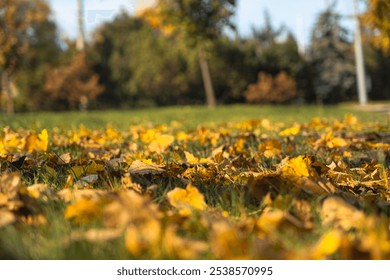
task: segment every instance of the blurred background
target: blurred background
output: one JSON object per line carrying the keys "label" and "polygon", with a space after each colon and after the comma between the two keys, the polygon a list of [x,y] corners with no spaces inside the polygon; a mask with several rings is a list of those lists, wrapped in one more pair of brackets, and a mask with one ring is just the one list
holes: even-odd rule
{"label": "blurred background", "polygon": [[181,105],[205,105],[212,107],[222,104],[248,103],[253,104],[334,104],[342,102],[355,102],[361,105],[390,98],[390,0],[341,0],[337,1],[285,0],[117,0],[113,1],[103,0],[2,0],[0,4],[0,61],[1,111],[5,113],[56,110],[94,110],[138,108]]}

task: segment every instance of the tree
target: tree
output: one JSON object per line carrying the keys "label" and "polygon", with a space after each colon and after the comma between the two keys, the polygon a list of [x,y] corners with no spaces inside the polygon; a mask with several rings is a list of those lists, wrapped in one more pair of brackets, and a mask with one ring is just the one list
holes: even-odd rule
{"label": "tree", "polygon": [[206,96],[208,107],[216,107],[216,100],[209,68],[208,57],[208,48],[213,41],[221,35],[225,27],[234,27],[231,21],[231,17],[234,13],[236,2],[235,0],[159,0],[158,11],[165,25],[173,26],[191,47],[197,50]]}
{"label": "tree", "polygon": [[85,109],[86,103],[95,100],[98,95],[102,93],[103,87],[98,83],[99,79],[98,75],[93,72],[88,64],[84,52],[77,52],[74,56],[70,64],[53,69],[49,75],[50,75],[47,79],[45,86],[49,99],[54,103],[61,104],[60,109],[76,109],[79,104],[81,109]]}
{"label": "tree", "polygon": [[30,44],[29,37],[36,31],[30,27],[34,24],[47,19],[50,13],[50,9],[47,3],[42,0],[2,0],[0,3],[0,66],[1,74],[2,96],[3,102],[5,105],[5,111],[8,113],[13,113],[14,109],[14,99],[15,97],[11,89],[11,85],[13,84],[12,78],[24,54],[28,51]]}
{"label": "tree", "polygon": [[154,28],[141,17],[133,17],[123,13],[110,22],[104,24],[96,31],[93,46],[95,69],[100,75],[101,82],[105,87],[105,91],[99,99],[103,103],[110,106],[123,107],[161,106],[166,105],[199,103],[202,98],[199,94],[201,88],[198,87],[196,60],[194,52],[189,51],[183,42],[172,37],[166,36]]}
{"label": "tree", "polygon": [[48,18],[42,21],[33,23],[31,27],[34,31],[34,34],[29,34],[28,39],[29,48],[28,49],[21,58],[19,65],[14,74],[14,79],[19,89],[19,94],[15,101],[15,109],[24,110],[29,110],[46,109],[50,106],[44,87],[47,74],[52,68],[58,66],[63,53],[58,36],[58,30],[54,21],[50,16]]}
{"label": "tree", "polygon": [[318,104],[327,103],[334,103],[349,98],[349,94],[354,84],[354,67],[352,53],[352,45],[348,40],[348,31],[340,25],[340,15],[335,12],[333,6],[329,6],[325,11],[320,14],[316,22],[311,36],[310,57],[310,65],[313,77],[313,83],[316,96],[316,100]]}
{"label": "tree", "polygon": [[380,48],[386,53],[390,53],[390,1],[386,0],[366,0],[367,4],[367,12],[363,16],[363,20],[368,26],[372,31],[371,37],[375,45]]}

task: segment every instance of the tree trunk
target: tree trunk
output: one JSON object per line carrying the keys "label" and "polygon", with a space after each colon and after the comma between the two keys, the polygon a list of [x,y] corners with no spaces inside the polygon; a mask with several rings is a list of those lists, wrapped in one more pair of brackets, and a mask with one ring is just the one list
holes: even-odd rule
{"label": "tree trunk", "polygon": [[13,114],[14,112],[14,97],[11,90],[10,83],[10,78],[7,72],[4,70],[1,75],[1,96],[4,109],[4,111],[8,114]]}
{"label": "tree trunk", "polygon": [[216,106],[216,100],[209,68],[208,61],[206,57],[203,53],[199,53],[199,58],[201,70],[203,82],[206,95],[207,106],[211,108],[217,107]]}

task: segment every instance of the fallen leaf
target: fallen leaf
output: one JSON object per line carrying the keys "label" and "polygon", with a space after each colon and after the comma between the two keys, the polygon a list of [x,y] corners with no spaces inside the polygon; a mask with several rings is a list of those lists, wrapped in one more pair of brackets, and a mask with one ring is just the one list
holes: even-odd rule
{"label": "fallen leaf", "polygon": [[332,196],[325,199],[322,204],[321,208],[321,212],[322,222],[324,226],[334,226],[347,231],[353,228],[357,228],[361,226],[364,221],[365,216],[363,212],[354,207],[341,198],[336,196]]}
{"label": "fallen leaf", "polygon": [[14,214],[8,210],[0,209],[0,228],[1,228],[10,224],[14,222],[15,222],[16,219]]}
{"label": "fallen leaf", "polygon": [[330,231],[324,234],[320,239],[314,246],[312,250],[312,258],[315,259],[322,259],[327,258],[336,253],[338,250],[340,246],[341,242],[341,238],[342,236],[340,232],[336,230],[330,230]]}
{"label": "fallen leaf", "polygon": [[22,183],[20,175],[17,171],[13,173],[6,173],[1,176],[0,181],[0,193],[6,194],[9,198],[11,200],[16,198],[22,186]]}
{"label": "fallen leaf", "polygon": [[186,189],[177,188],[167,193],[167,198],[171,205],[178,209],[180,214],[184,216],[189,216],[193,209],[200,210],[204,210],[207,206],[205,202],[203,194],[199,192],[197,188],[191,185],[187,185]]}
{"label": "fallen leaf", "polygon": [[162,165],[151,164],[145,163],[139,160],[135,160],[137,161],[132,162],[131,166],[129,167],[128,171],[130,174],[139,175],[154,175],[161,174],[165,172],[164,166]]}

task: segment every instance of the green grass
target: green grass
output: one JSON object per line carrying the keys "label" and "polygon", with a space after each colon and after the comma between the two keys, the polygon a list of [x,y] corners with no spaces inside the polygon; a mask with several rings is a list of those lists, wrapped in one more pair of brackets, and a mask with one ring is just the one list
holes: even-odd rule
{"label": "green grass", "polygon": [[4,115],[0,115],[0,127],[9,126],[16,129],[21,128],[37,129],[58,127],[64,129],[77,128],[82,124],[92,129],[96,129],[111,125],[119,129],[123,130],[127,129],[129,125],[151,122],[154,124],[169,124],[173,121],[177,121],[184,124],[185,128],[193,128],[199,125],[218,124],[229,122],[237,122],[249,119],[268,119],[273,122],[283,122],[287,124],[297,122],[299,123],[306,122],[315,117],[331,119],[342,119],[345,114],[353,114],[359,117],[360,121],[376,121],[382,123],[387,122],[387,115],[381,112],[369,112],[359,110],[352,106],[347,105],[333,106],[266,106],[244,105],[233,105],[229,106],[220,106],[215,109],[211,109],[204,107],[172,107],[128,110],[122,111],[102,111],[80,112],[56,112],[22,113],[10,116]]}
{"label": "green grass", "polygon": [[[323,107],[309,106],[263,106],[233,105],[210,109],[203,107],[175,107],[119,111],[65,112],[24,113],[11,116],[0,115],[0,124],[2,128],[9,126],[14,129],[38,130],[60,128],[50,133],[51,137],[83,125],[93,130],[111,126],[124,131],[128,138],[123,143],[107,145],[98,150],[75,145],[49,146],[49,153],[35,152],[29,155],[24,166],[20,170],[26,187],[35,183],[46,183],[53,191],[59,191],[64,187],[72,166],[80,164],[81,159],[86,165],[89,153],[109,152],[116,148],[134,160],[140,156],[159,162],[160,156],[149,152],[147,143],[140,142],[139,138],[132,138],[127,129],[130,125],[151,123],[153,127],[160,124],[171,126],[167,133],[174,135],[179,131],[185,131],[192,138],[184,143],[177,141],[163,154],[165,163],[179,162],[177,168],[189,169],[189,165],[183,164],[176,157],[183,158],[183,152],[188,151],[198,157],[209,157],[213,148],[209,138],[204,145],[197,138],[201,130],[190,131],[199,126],[207,126],[211,132],[219,131],[218,125],[225,123],[235,123],[250,119],[269,119],[272,125],[280,121],[287,126],[294,123],[306,123],[316,116],[330,120],[342,120],[346,114],[354,114],[363,123],[373,122],[388,125],[388,117],[386,113],[361,111],[350,105]],[[204,218],[195,215],[189,220],[185,222],[174,217],[165,217],[161,224],[174,224],[177,234],[193,240],[202,240],[209,243],[212,238],[211,220],[224,220],[219,216],[222,211],[228,212],[232,229],[248,237],[240,241],[248,243],[251,249],[250,241],[259,237],[250,232],[252,216],[254,220],[260,217],[264,208],[258,200],[248,197],[248,182],[239,178],[240,172],[261,172],[265,170],[274,170],[283,158],[301,155],[315,155],[320,162],[329,164],[331,159],[340,158],[344,149],[328,149],[324,146],[314,150],[307,141],[306,134],[302,134],[295,137],[282,137],[276,132],[263,131],[255,137],[246,131],[241,131],[230,125],[231,133],[225,137],[218,137],[216,146],[224,145],[227,152],[231,153],[229,164],[218,164],[216,173],[213,167],[196,167],[189,177],[178,171],[172,171],[175,176],[134,176],[133,180],[144,188],[155,184],[157,188],[153,201],[163,209],[169,207],[166,193],[176,187],[184,187],[190,180],[205,196],[206,202],[215,212],[210,211],[210,225],[205,224]],[[102,221],[98,219],[90,224],[80,226],[64,218],[65,203],[59,200],[24,201],[31,213],[35,211],[46,217],[48,223],[29,225],[20,222],[0,229],[0,259],[116,259],[153,258],[153,254],[133,255],[126,251],[124,237],[107,241],[91,242],[84,240],[69,240],[72,234],[93,228],[102,229]],[[311,197],[310,203],[313,214],[314,230],[300,232],[293,227],[281,228],[267,242],[268,249],[265,253],[258,248],[252,255],[258,258],[284,258],[282,250],[289,251],[300,250],[315,243],[325,231],[317,214],[318,204],[322,197]],[[117,172],[106,168],[107,173],[99,173],[100,181],[91,187],[95,189],[121,188],[121,177],[128,169],[127,163],[121,158],[122,168]],[[268,139],[277,139],[282,145],[282,156],[269,159],[258,153],[259,144]],[[297,197],[282,190],[273,201],[274,207],[289,212],[294,206],[293,201]],[[72,163],[60,165],[52,157],[54,153],[60,155],[68,152],[72,154]],[[9,158],[2,158],[0,164],[2,173],[18,170],[8,162]],[[234,146],[240,138],[246,140],[243,151],[235,150]],[[202,258],[219,258],[210,250]],[[163,251],[161,258],[174,258],[177,256]],[[134,151],[129,148],[129,144],[136,142],[139,150]],[[53,177],[45,167],[55,168],[57,173]],[[313,141],[319,139],[322,131],[311,135]],[[211,175],[201,175],[200,170],[209,171]],[[355,149],[353,155],[366,152]],[[183,124],[175,128],[173,122],[178,122]],[[369,130],[377,126],[368,125]],[[87,142],[89,138],[85,137],[83,141]],[[382,221],[387,221],[385,217],[381,217]]]}

